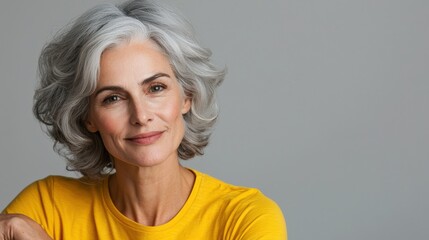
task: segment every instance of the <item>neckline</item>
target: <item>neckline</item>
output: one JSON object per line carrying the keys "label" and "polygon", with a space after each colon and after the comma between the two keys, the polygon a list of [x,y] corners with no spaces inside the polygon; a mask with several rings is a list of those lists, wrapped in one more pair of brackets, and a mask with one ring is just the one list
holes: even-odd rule
{"label": "neckline", "polygon": [[193,204],[198,194],[201,183],[203,177],[201,173],[193,169],[188,168],[195,176],[195,180],[190,194],[184,205],[176,215],[168,222],[164,224],[156,226],[149,226],[143,225],[134,221],[130,219],[124,215],[117,209],[112,200],[110,196],[108,184],[109,182],[109,177],[104,179],[102,184],[101,195],[105,206],[112,215],[122,224],[137,231],[149,232],[153,232],[164,231],[174,226],[181,221],[180,221],[192,207]]}

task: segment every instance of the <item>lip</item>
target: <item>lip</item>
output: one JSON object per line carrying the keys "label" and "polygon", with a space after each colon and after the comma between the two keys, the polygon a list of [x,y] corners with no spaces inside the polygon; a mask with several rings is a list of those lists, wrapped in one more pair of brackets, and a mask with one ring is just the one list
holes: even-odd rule
{"label": "lip", "polygon": [[144,145],[149,145],[155,142],[161,137],[164,132],[165,131],[151,131],[153,132],[148,132],[141,134],[136,135],[131,137],[125,138],[125,140],[130,141],[137,144]]}

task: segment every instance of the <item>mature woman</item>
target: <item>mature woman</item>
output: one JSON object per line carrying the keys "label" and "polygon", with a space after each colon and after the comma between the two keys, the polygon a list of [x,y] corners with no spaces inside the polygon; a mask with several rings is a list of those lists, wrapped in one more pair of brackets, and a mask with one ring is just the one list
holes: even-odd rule
{"label": "mature woman", "polygon": [[270,239],[286,239],[286,229],[284,219],[278,206],[256,189],[233,186],[197,171],[181,167],[179,160],[202,155],[217,116],[217,106],[215,100],[215,90],[224,78],[224,71],[216,69],[210,62],[210,51],[199,46],[187,22],[176,13],[154,2],[141,0],[127,2],[118,6],[101,5],[86,12],[43,49],[39,63],[41,82],[35,94],[34,109],[35,116],[46,126],[47,133],[54,139],[56,148],[68,161],[68,168],[81,173],[83,177],[79,179],[51,176],[35,182],[22,191],[4,211],[0,218],[0,235],[7,239],[51,239]]}

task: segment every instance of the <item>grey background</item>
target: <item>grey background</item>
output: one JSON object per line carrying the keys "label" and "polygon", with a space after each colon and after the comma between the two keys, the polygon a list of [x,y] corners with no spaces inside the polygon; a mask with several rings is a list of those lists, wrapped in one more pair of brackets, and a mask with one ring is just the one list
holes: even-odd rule
{"label": "grey background", "polygon": [[[380,0],[340,1],[332,0],[258,1],[254,0],[226,1],[171,0],[193,23],[201,42],[213,50],[215,63],[228,66],[229,74],[218,95],[221,109],[221,117],[205,156],[185,164],[234,184],[258,187],[281,206],[286,217],[290,239],[428,239],[429,211],[428,169],[429,151],[429,1],[407,0]],[[0,47],[1,105],[0,148],[2,163],[0,169],[0,206],[1,210],[25,186],[36,179],[53,174],[75,175],[64,171],[65,162],[52,151],[51,142],[41,131],[31,112],[33,90],[35,85],[37,57],[42,47],[58,29],[90,7],[101,1],[38,0],[1,2],[0,11],[1,42]]]}

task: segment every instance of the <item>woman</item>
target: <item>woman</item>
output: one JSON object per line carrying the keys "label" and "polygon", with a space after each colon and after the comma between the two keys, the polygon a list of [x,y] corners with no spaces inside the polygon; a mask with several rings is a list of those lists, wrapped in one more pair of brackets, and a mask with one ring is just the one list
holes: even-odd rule
{"label": "woman", "polygon": [[4,211],[0,218],[0,235],[9,239],[89,239],[286,239],[286,229],[284,219],[278,206],[256,189],[233,186],[194,170],[181,167],[179,160],[201,155],[208,142],[212,127],[217,117],[215,90],[224,78],[224,71],[216,69],[210,62],[210,52],[200,46],[194,38],[190,26],[176,13],[154,2],[141,0],[127,2],[118,6],[100,5],[85,13],[44,48],[39,61],[41,83],[35,93],[34,110],[35,116],[46,125],[47,134],[54,139],[56,148],[68,161],[68,168],[81,173],[83,177],[79,179],[51,176],[35,182],[22,191]]}

